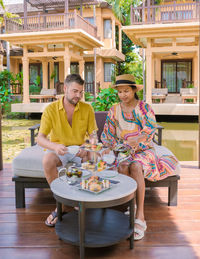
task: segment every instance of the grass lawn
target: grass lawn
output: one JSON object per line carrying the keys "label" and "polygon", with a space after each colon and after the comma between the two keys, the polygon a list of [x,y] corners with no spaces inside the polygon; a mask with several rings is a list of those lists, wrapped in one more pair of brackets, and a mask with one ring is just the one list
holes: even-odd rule
{"label": "grass lawn", "polygon": [[29,127],[34,125],[41,122],[40,121],[40,120],[17,119],[3,119],[2,122],[2,139],[3,159],[3,163],[11,163],[13,159],[20,151],[26,147],[30,146],[30,132],[28,129]]}

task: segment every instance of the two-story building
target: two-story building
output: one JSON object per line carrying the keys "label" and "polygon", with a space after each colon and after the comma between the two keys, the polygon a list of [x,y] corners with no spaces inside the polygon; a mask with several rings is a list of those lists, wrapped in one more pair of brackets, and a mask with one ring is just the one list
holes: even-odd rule
{"label": "two-story building", "polygon": [[[195,0],[175,1],[164,0],[158,5],[152,0],[146,0],[138,7],[131,7],[131,25],[123,27],[123,30],[132,41],[137,45],[145,49],[146,69],[146,99],[148,103],[152,103],[152,88],[162,88],[166,87],[170,96],[180,96],[180,89],[191,85],[198,88],[198,98],[199,96],[199,58],[200,8],[200,2]],[[178,109],[178,105],[174,104],[173,108],[169,108],[171,104],[167,104],[163,103],[158,109],[156,105],[156,110],[158,114],[162,110],[162,106],[166,105],[166,114],[176,114],[175,110]],[[194,108],[192,104],[188,104],[187,109],[190,109],[189,115],[191,115]],[[187,114],[187,112],[183,106],[182,109],[182,115]],[[179,99],[174,98],[174,102]],[[197,113],[197,107],[195,107]]]}
{"label": "two-story building", "polygon": [[[46,1],[24,0],[24,4],[10,5],[8,11],[19,14],[20,18],[10,18],[5,20],[5,27],[4,34],[1,34],[1,40],[8,41],[11,47],[10,64],[10,70],[16,73],[23,70],[23,103],[27,105],[30,101],[29,96],[29,86],[39,74],[44,89],[54,88],[57,81],[63,82],[67,74],[71,73],[80,73],[86,82],[85,87],[85,91],[96,94],[99,87],[104,88],[108,87],[111,83],[115,65],[117,61],[123,61],[125,58],[121,51],[121,24],[115,16],[110,5],[105,1],[92,0],[88,1],[62,0],[50,0]],[[3,65],[6,66],[6,57],[4,57]]]}

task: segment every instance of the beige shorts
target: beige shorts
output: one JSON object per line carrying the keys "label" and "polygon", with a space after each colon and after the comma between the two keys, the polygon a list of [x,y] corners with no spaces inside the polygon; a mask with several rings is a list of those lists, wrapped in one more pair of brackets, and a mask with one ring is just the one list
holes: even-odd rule
{"label": "beige shorts", "polygon": [[66,167],[67,163],[71,162],[76,164],[76,166],[79,166],[77,167],[81,166],[81,164],[82,158],[75,156],[69,153],[67,153],[63,155],[59,155],[55,153],[55,152],[51,150],[47,150],[47,152],[51,152],[56,154],[59,158],[62,164],[61,168],[62,167]]}

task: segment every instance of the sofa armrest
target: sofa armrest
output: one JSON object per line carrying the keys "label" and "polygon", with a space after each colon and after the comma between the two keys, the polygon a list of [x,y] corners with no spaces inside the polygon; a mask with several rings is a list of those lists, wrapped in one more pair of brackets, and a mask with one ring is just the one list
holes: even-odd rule
{"label": "sofa armrest", "polygon": [[[37,124],[29,128],[31,136],[31,146],[35,145],[36,144],[35,139],[35,138],[38,134],[40,126],[40,124]],[[162,145],[162,131],[164,128],[164,127],[158,124],[157,125],[157,130],[153,139],[154,142],[159,145]],[[103,128],[102,126],[102,129],[99,130],[99,135],[101,135]],[[99,119],[95,118],[97,119],[97,125]],[[105,118],[104,117],[104,122],[105,122]],[[103,116],[105,117],[107,116]]]}
{"label": "sofa armrest", "polygon": [[35,145],[36,144],[35,139],[35,138],[38,134],[40,126],[40,124],[35,124],[37,125],[32,126],[29,128],[31,136],[31,146]]}
{"label": "sofa armrest", "polygon": [[162,130],[165,128],[162,126],[157,124],[157,130],[153,139],[154,142],[159,145],[162,145]]}

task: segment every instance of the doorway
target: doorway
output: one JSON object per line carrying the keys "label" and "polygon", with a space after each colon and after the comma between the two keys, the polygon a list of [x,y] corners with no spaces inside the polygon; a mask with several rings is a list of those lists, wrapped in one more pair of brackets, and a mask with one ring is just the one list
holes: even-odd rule
{"label": "doorway", "polygon": [[92,62],[86,62],[85,65],[85,92],[88,92],[94,94],[94,63]]}
{"label": "doorway", "polygon": [[161,76],[162,88],[163,86],[163,82],[166,82],[166,87],[168,88],[168,92],[171,93],[178,93],[180,92],[180,88],[182,88],[183,81],[192,81],[192,60],[162,60],[161,63]]}

